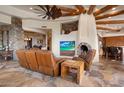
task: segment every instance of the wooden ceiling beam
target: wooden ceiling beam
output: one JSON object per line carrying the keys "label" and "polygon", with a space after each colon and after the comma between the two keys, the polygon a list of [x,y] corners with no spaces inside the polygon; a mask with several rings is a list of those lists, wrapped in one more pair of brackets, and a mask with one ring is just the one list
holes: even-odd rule
{"label": "wooden ceiling beam", "polygon": [[88,12],[86,13],[90,15],[91,14],[92,14],[96,6],[97,5],[91,5],[89,8]]}
{"label": "wooden ceiling beam", "polygon": [[103,24],[124,24],[124,20],[105,20],[101,21],[96,21],[96,24],[100,24],[98,25]]}
{"label": "wooden ceiling beam", "polygon": [[60,11],[68,12],[72,12],[70,13],[77,12],[77,10],[76,9],[68,8],[68,7],[56,6],[62,10]]}
{"label": "wooden ceiling beam", "polygon": [[106,12],[111,9],[118,6],[119,5],[108,5],[94,12],[94,16],[97,16],[105,12]]}
{"label": "wooden ceiling beam", "polygon": [[29,31],[26,31],[25,29],[24,34],[26,36],[42,36],[44,34],[41,33]]}
{"label": "wooden ceiling beam", "polygon": [[106,18],[119,15],[124,14],[124,10],[119,10],[121,11],[114,11],[108,14],[100,15],[102,16],[97,16],[95,17],[96,19],[97,20]]}
{"label": "wooden ceiling beam", "polygon": [[121,28],[113,28],[111,27],[99,26],[98,25],[96,26],[97,30],[105,30],[110,31],[117,32],[121,30]]}
{"label": "wooden ceiling beam", "polygon": [[67,16],[75,16],[81,14],[78,12],[74,13],[62,13],[62,17]]}
{"label": "wooden ceiling beam", "polygon": [[86,9],[81,5],[75,5],[75,6],[80,13],[86,13]]}

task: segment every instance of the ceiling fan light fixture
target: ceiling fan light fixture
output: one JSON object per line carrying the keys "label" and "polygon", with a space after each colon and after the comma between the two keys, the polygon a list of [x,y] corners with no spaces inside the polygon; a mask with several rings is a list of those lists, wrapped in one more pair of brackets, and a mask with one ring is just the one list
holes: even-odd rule
{"label": "ceiling fan light fixture", "polygon": [[112,8],[112,10],[116,10],[116,8]]}
{"label": "ceiling fan light fixture", "polygon": [[41,18],[50,20],[52,19],[55,20],[57,18],[61,17],[62,15],[61,9],[59,8],[55,5],[51,6],[47,5],[38,5],[41,11],[42,9],[45,13],[45,15]]}

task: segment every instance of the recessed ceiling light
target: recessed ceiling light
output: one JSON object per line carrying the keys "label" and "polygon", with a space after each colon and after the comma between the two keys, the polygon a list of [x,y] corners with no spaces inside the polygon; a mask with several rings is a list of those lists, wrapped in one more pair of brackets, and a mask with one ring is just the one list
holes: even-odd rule
{"label": "recessed ceiling light", "polygon": [[28,8],[32,10],[33,8],[32,7]]}
{"label": "recessed ceiling light", "polygon": [[76,11],[79,12],[78,8]]}
{"label": "recessed ceiling light", "polygon": [[110,18],[112,17],[107,17]]}
{"label": "recessed ceiling light", "polygon": [[112,10],[115,10],[117,8],[112,8]]}

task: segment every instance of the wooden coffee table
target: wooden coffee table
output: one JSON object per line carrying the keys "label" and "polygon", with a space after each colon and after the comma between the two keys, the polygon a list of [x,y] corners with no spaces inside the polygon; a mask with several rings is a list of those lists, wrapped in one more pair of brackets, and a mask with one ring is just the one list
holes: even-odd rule
{"label": "wooden coffee table", "polygon": [[64,79],[66,79],[66,77],[69,73],[69,69],[76,69],[77,71],[76,70],[77,74],[76,72],[77,76],[76,79],[76,83],[80,84],[83,76],[84,67],[84,63],[85,62],[81,61],[68,60],[64,61],[61,65],[61,77]]}

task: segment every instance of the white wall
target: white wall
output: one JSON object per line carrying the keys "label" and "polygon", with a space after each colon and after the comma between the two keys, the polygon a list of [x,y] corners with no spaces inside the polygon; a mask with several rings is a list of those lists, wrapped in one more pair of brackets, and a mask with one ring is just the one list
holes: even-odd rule
{"label": "white wall", "polygon": [[0,23],[7,24],[11,24],[11,16],[3,15],[5,14],[0,14]]}
{"label": "white wall", "polygon": [[79,45],[81,42],[85,42],[89,44],[91,47],[91,48],[96,50],[96,53],[94,58],[94,62],[99,62],[99,56],[98,41],[97,32],[96,28],[96,24],[95,17],[92,15],[85,14],[81,14],[79,19],[78,30],[78,40],[77,41]]}
{"label": "white wall", "polygon": [[[60,34],[60,30],[56,31],[53,31],[52,34],[53,34],[52,41],[52,50],[55,56],[60,57],[60,46],[60,41],[75,41],[75,48],[77,48],[77,41],[76,43],[77,39],[77,31],[72,32],[66,35],[62,35]],[[61,57],[65,57],[66,56],[61,56]],[[75,51],[76,51],[76,50],[75,49]]]}
{"label": "white wall", "polygon": [[32,20],[23,20],[23,27],[27,27],[32,28],[30,27],[35,28],[41,28],[42,26],[46,26],[46,29],[52,29],[52,52],[53,52],[55,56],[60,57],[60,41],[76,41],[76,50],[77,48],[77,42],[78,44],[77,40],[78,42],[77,37],[77,32],[76,31],[69,33],[71,34],[66,35],[62,35],[60,34],[61,32],[61,23],[63,22],[53,22],[49,21],[49,22],[44,21]]}

